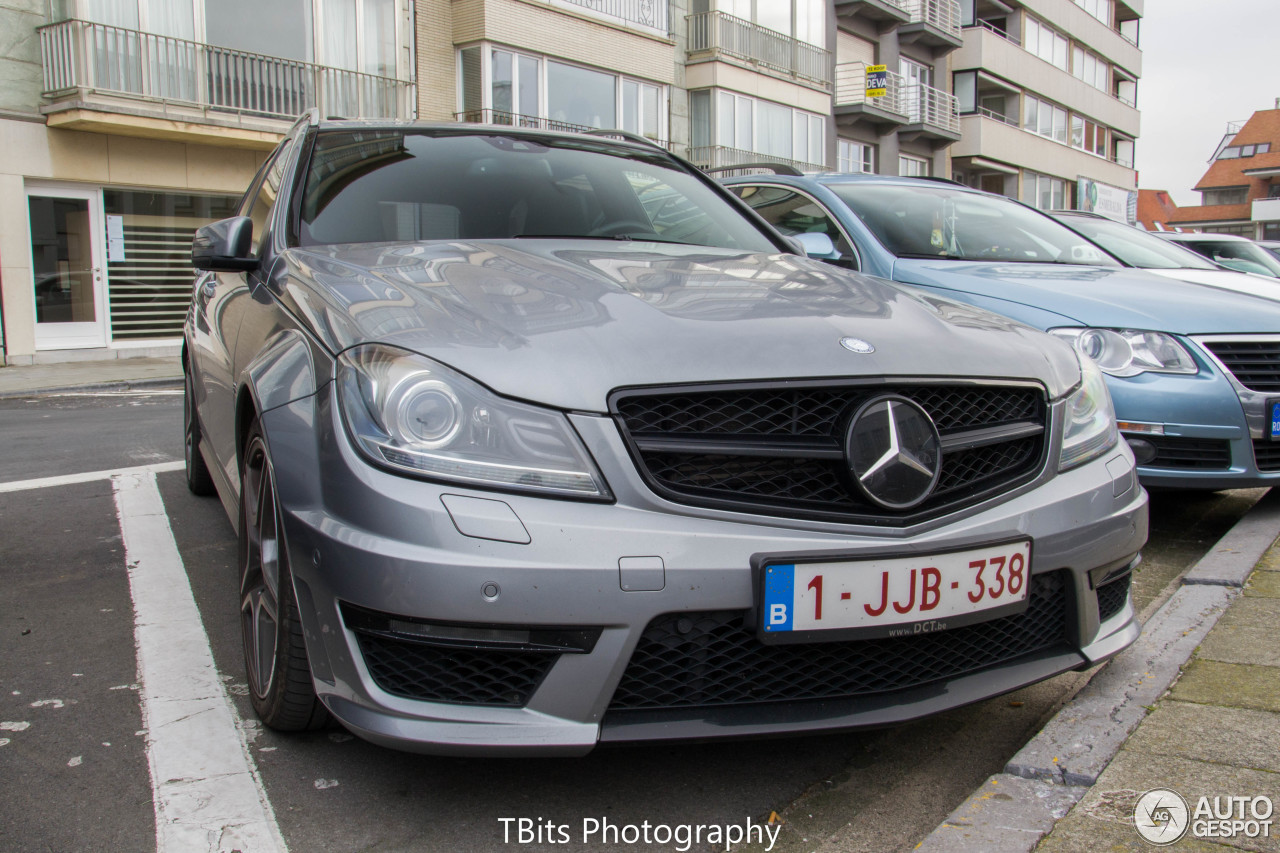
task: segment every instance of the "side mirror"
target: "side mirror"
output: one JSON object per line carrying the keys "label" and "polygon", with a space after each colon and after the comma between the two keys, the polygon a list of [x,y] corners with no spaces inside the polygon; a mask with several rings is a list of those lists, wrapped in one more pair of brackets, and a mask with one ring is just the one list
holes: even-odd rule
{"label": "side mirror", "polygon": [[791,235],[791,239],[800,246],[807,257],[824,260],[833,260],[839,257],[834,244],[829,235],[819,232],[802,232]]}
{"label": "side mirror", "polygon": [[218,221],[201,227],[196,232],[192,243],[191,262],[196,269],[206,271],[246,271],[257,268],[259,261],[251,255],[252,221],[249,217],[238,216]]}

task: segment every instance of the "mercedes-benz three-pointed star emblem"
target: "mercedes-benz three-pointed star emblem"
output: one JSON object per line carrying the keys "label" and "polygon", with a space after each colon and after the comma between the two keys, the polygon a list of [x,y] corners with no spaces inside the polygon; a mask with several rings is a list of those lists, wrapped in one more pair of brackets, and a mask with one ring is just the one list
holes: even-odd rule
{"label": "mercedes-benz three-pointed star emblem", "polygon": [[845,453],[855,482],[866,497],[879,506],[890,509],[908,509],[921,503],[932,493],[941,473],[940,439],[935,425],[927,413],[913,401],[898,395],[882,395],[863,404],[852,418],[846,437]]}

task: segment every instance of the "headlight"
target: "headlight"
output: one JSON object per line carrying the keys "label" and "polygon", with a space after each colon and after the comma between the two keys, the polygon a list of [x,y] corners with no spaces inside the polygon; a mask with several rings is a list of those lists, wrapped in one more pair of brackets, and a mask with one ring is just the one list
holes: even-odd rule
{"label": "headlight", "polygon": [[1064,471],[1097,457],[1117,444],[1118,434],[1113,405],[1102,374],[1097,365],[1087,358],[1080,358],[1082,373],[1082,385],[1067,399],[1065,424],[1058,469]]}
{"label": "headlight", "polygon": [[1160,332],[1126,329],[1082,328],[1057,328],[1049,332],[1071,342],[1079,353],[1093,360],[1104,373],[1119,377],[1130,377],[1146,372],[1182,374],[1196,374],[1198,367],[1188,351],[1171,335]]}
{"label": "headlight", "polygon": [[356,446],[375,463],[408,474],[477,486],[591,498],[608,498],[610,492],[563,413],[502,398],[470,379],[432,360],[383,345],[365,345],[346,351],[339,356],[338,395],[344,423]]}

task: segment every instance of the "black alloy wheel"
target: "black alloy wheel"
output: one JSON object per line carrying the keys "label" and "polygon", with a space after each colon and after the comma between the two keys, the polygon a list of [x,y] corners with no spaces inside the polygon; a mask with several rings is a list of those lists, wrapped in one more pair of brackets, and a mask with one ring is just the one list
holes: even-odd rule
{"label": "black alloy wheel", "polygon": [[241,525],[239,554],[242,634],[250,698],[255,710],[266,726],[283,731],[300,731],[320,728],[328,721],[327,711],[315,695],[285,547],[282,519],[269,453],[260,428],[255,420],[242,457]]}

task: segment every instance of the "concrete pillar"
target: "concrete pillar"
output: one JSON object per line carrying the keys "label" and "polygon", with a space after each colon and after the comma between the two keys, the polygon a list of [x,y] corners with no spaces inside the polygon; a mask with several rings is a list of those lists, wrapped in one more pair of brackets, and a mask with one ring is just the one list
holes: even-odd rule
{"label": "concrete pillar", "polygon": [[30,222],[23,177],[19,175],[0,175],[0,298],[3,308],[5,359],[7,363],[30,364],[35,353],[34,332],[35,309],[31,263],[30,238]]}

